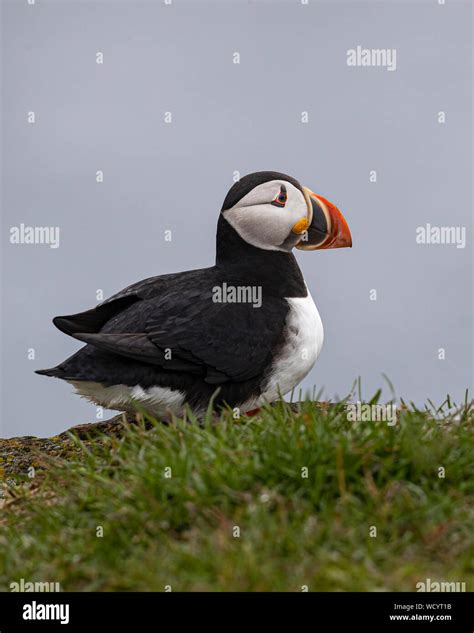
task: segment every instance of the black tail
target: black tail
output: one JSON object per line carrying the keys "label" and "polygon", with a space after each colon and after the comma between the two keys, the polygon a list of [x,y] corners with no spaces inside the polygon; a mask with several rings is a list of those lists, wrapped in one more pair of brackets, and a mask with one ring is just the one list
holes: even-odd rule
{"label": "black tail", "polygon": [[56,377],[60,378],[64,376],[64,370],[58,367],[53,367],[55,368],[36,370],[35,372],[36,374],[48,376],[52,377]]}

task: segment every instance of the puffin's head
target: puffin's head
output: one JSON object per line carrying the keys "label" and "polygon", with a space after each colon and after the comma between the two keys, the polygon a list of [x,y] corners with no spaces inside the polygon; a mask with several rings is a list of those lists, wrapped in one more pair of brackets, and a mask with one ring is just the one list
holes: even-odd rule
{"label": "puffin's head", "polygon": [[337,207],[321,196],[302,186],[294,178],[278,172],[263,171],[246,175],[233,185],[225,198],[221,212],[223,216],[244,241],[260,249],[290,252],[293,247],[304,250],[352,247],[351,234],[346,221]]}

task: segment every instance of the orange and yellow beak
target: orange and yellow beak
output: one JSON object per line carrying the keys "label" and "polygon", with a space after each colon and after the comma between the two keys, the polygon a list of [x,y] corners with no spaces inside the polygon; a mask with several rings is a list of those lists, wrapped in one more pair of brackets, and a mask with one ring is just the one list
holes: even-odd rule
{"label": "orange and yellow beak", "polygon": [[308,215],[305,228],[297,227],[303,231],[293,229],[295,233],[302,233],[302,239],[296,244],[296,248],[303,250],[311,250],[337,248],[352,247],[352,237],[347,222],[337,207],[329,201],[320,195],[316,194],[306,187],[303,187],[304,194],[307,202],[308,210]]}

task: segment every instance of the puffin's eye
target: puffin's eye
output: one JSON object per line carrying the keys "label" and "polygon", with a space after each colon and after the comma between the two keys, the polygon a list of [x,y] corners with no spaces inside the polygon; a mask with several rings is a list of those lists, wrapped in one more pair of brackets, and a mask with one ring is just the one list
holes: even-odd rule
{"label": "puffin's eye", "polygon": [[287,199],[287,193],[285,185],[281,185],[280,191],[271,203],[271,204],[276,206],[279,207],[284,207],[286,203]]}

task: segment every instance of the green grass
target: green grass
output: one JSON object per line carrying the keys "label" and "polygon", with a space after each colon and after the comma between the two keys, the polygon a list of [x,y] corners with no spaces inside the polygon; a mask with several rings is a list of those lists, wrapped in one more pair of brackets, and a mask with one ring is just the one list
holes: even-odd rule
{"label": "green grass", "polygon": [[[468,591],[474,589],[474,480],[472,466],[474,448],[472,411],[466,406],[456,419],[448,413],[441,421],[411,407],[401,412],[399,421],[393,428],[382,422],[348,422],[343,402],[324,412],[307,401],[295,412],[287,403],[267,408],[256,417],[233,420],[230,411],[203,424],[178,419],[169,425],[154,423],[149,431],[142,425],[130,425],[120,439],[107,437],[90,448],[76,440],[82,450],[72,460],[55,462],[45,473],[13,490],[14,499],[4,504],[0,520],[0,591],[16,580],[60,582],[63,590],[126,590],[161,591],[170,585],[173,591],[301,591],[306,584],[310,591],[414,590],[418,580],[466,581]],[[445,468],[445,479],[438,476],[438,468]],[[371,525],[377,528],[376,538],[370,536]],[[103,527],[103,538],[97,536],[97,527]],[[164,474],[171,467],[171,478]]]}

